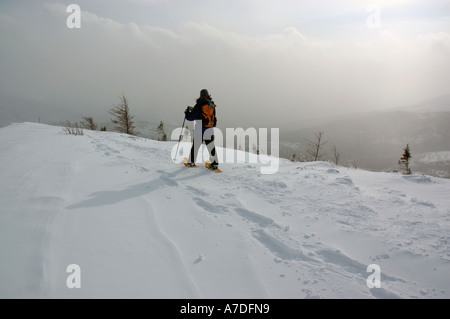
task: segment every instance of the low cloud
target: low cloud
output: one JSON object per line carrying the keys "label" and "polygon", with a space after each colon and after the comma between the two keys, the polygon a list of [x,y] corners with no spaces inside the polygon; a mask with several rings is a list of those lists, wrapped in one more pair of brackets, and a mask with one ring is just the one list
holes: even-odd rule
{"label": "low cloud", "polygon": [[[50,4],[36,14],[0,15],[0,38],[9,46],[2,46],[1,79],[2,94],[14,94],[26,97],[59,101],[67,107],[80,107],[105,112],[123,91],[138,113],[176,122],[180,118],[185,107],[193,104],[201,88],[208,88],[219,106],[218,112],[227,125],[292,125],[299,121],[314,117],[372,110],[410,103],[450,92],[450,62],[448,58],[450,35],[445,32],[426,34],[413,38],[403,38],[386,30],[375,30],[372,37],[339,42],[332,39],[316,39],[308,37],[295,27],[288,27],[276,34],[257,36],[226,31],[207,23],[191,21],[175,31],[155,26],[121,23],[82,10],[82,29],[68,29],[65,24],[68,14],[61,4]],[[9,28],[13,23],[21,26],[17,28]]]}

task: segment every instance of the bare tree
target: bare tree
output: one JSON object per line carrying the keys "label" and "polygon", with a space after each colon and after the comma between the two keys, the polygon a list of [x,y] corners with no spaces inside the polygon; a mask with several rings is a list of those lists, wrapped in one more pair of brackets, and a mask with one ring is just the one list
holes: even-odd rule
{"label": "bare tree", "polygon": [[66,134],[75,135],[77,136],[84,135],[83,129],[78,122],[72,123],[70,121],[66,121],[65,129],[62,131]]}
{"label": "bare tree", "polygon": [[114,105],[112,109],[108,112],[114,117],[111,121],[115,126],[116,130],[121,133],[125,133],[131,135],[136,136],[137,134],[135,130],[136,126],[133,120],[134,116],[130,114],[129,106],[126,98],[123,94],[119,97],[121,102],[118,106]]}
{"label": "bare tree", "polygon": [[340,158],[340,154],[337,149],[334,143],[333,143],[331,147],[332,152],[333,156],[333,161],[335,165],[338,165]]}
{"label": "bare tree", "polygon": [[82,120],[80,123],[83,128],[91,130],[96,130],[98,126],[97,123],[94,122],[93,117],[89,117],[81,115],[82,119]]}
{"label": "bare tree", "polygon": [[314,141],[308,141],[307,145],[308,145],[307,153],[311,158],[313,161],[317,161],[321,159],[324,155],[321,151],[322,147],[328,142],[323,139],[324,132],[316,132],[318,133],[314,133],[315,139]]}

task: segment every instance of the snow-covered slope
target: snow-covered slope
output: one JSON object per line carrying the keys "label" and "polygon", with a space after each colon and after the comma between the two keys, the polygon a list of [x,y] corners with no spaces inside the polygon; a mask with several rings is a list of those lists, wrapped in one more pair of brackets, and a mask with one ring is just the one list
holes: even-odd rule
{"label": "snow-covered slope", "polygon": [[[171,162],[171,151],[176,142],[160,142],[108,132],[85,131],[83,136],[64,135],[62,128],[30,123],[11,125],[0,130],[0,297],[5,298],[352,298],[450,298],[450,181],[418,175],[407,176],[391,173],[377,173],[334,166],[326,162],[296,163],[281,160],[279,172],[271,175],[262,175],[257,164],[222,164],[223,174],[215,174],[202,167],[189,169]],[[381,271],[381,288],[369,288],[367,266],[377,264]],[[67,280],[72,274],[66,267],[78,264],[80,288],[68,289]]]}

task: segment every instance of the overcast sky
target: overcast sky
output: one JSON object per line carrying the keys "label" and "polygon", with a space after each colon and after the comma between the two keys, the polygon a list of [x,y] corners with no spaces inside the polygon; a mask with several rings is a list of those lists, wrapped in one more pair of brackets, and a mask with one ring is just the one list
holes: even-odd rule
{"label": "overcast sky", "polygon": [[[56,103],[61,108],[78,108],[107,116],[107,112],[123,92],[130,101],[130,106],[142,120],[182,122],[184,107],[193,104],[201,89],[208,88],[218,106],[218,117],[225,125],[235,127],[248,125],[270,127],[278,127],[311,118],[396,107],[450,93],[450,0],[325,0],[315,1],[293,0],[104,0],[38,1],[0,0],[0,97],[14,97]],[[81,7],[81,29],[69,29],[65,22],[70,15],[65,9],[73,2]]]}

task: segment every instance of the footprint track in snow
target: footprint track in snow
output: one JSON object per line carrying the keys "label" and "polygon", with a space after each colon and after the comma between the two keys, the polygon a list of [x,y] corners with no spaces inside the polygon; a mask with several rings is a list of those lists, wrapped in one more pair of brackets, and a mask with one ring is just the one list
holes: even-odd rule
{"label": "footprint track in snow", "polygon": [[[300,271],[310,271],[324,277],[325,281],[328,273],[339,273],[342,277],[352,281],[354,277],[364,282],[370,274],[367,271],[367,265],[352,258],[332,247],[325,246],[319,242],[313,244],[300,242],[292,238],[289,234],[289,230],[284,228],[276,223],[274,219],[257,213],[257,211],[249,209],[236,196],[230,195],[224,197],[228,202],[227,206],[213,204],[214,198],[210,200],[206,191],[189,185],[186,189],[189,193],[199,195],[193,198],[194,203],[205,211],[216,216],[223,216],[218,220],[222,221],[226,220],[224,225],[228,227],[233,224],[231,220],[237,217],[244,218],[247,222],[247,227],[240,230],[245,233],[262,245],[269,252],[274,256],[274,261],[278,263],[285,264],[289,267],[294,267]],[[398,298],[396,294],[385,288],[371,293],[375,298]],[[382,282],[397,281],[403,280],[381,272],[381,278]],[[341,186],[346,187],[354,187],[353,182],[343,178]],[[367,210],[368,215],[377,214],[369,208],[365,206],[358,208]],[[239,223],[241,226],[246,224]],[[283,189],[282,185],[279,189]]]}

